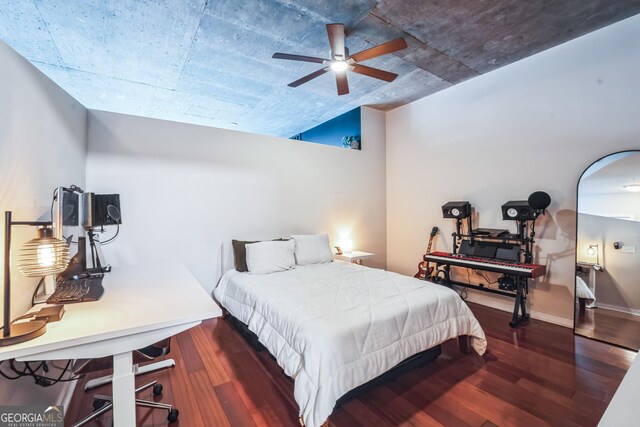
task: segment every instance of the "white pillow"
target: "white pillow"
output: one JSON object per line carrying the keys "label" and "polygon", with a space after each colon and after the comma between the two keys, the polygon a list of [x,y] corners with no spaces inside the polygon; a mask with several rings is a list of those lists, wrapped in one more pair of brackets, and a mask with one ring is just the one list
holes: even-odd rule
{"label": "white pillow", "polygon": [[295,257],[297,265],[306,265],[331,262],[333,260],[333,256],[329,242],[329,238],[327,234],[319,234],[317,235],[292,235],[291,237],[295,243]]}
{"label": "white pillow", "polygon": [[295,264],[294,250],[295,244],[293,240],[287,240],[285,241],[266,241],[258,242],[246,245],[246,262],[249,273],[254,274],[263,274],[277,272],[287,270],[293,268]]}

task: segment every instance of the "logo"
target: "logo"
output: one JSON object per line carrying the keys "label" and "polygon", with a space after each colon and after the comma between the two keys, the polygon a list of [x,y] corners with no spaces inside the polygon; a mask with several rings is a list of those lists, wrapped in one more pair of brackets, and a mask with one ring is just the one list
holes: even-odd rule
{"label": "logo", "polygon": [[0,427],[64,427],[64,410],[62,406],[40,406],[30,405],[28,406],[0,406]]}

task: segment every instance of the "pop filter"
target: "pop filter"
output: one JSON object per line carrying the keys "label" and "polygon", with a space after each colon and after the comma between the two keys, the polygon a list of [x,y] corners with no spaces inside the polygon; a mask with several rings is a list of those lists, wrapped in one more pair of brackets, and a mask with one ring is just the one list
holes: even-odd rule
{"label": "pop filter", "polygon": [[119,223],[121,220],[121,214],[119,209],[117,206],[109,204],[107,207],[107,214],[115,223]]}
{"label": "pop filter", "polygon": [[64,205],[63,210],[63,224],[68,224],[69,220],[71,220],[75,213],[75,206],[68,204],[70,205]]}
{"label": "pop filter", "polygon": [[551,203],[551,198],[549,194],[545,192],[541,191],[536,191],[529,196],[528,201],[529,205],[534,209],[538,211],[544,211]]}

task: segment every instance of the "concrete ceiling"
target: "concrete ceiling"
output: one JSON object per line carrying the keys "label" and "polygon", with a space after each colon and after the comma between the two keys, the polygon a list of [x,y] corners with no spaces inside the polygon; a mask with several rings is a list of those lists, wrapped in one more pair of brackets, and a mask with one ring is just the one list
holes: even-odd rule
{"label": "concrete ceiling", "polygon": [[[387,111],[526,57],[640,12],[640,0],[332,0],[102,0],[0,0],[0,37],[88,108],[288,137],[363,104]],[[318,65],[270,59],[274,51],[326,57],[329,49],[324,25],[341,21],[347,27],[347,45],[353,53],[401,36],[407,40],[409,48],[365,63],[400,74],[397,80],[389,84],[350,72],[350,95],[338,97],[331,73],[293,90],[286,84],[318,69]]]}

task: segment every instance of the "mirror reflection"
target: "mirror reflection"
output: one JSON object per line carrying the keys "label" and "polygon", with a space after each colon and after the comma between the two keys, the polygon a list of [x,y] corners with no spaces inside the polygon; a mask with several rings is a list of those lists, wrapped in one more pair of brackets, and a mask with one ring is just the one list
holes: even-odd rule
{"label": "mirror reflection", "polygon": [[578,187],[578,204],[576,262],[576,300],[575,333],[635,350],[640,349],[640,151],[629,151],[610,155],[592,164],[581,176]]}

